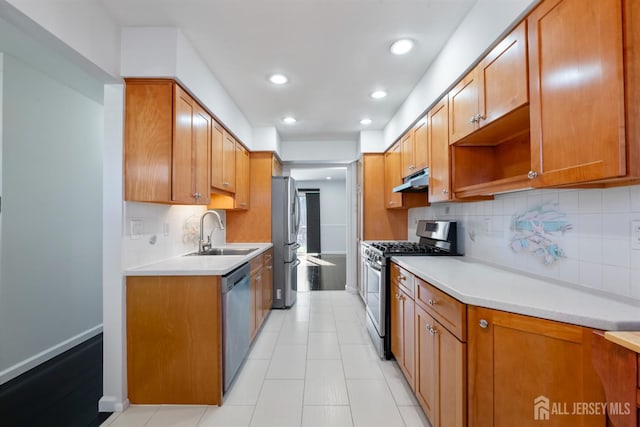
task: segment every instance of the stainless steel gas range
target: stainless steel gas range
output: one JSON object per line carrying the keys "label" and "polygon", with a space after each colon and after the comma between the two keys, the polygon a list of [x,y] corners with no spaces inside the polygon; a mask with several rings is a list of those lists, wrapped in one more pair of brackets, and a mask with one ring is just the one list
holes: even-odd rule
{"label": "stainless steel gas range", "polygon": [[367,330],[381,358],[386,359],[391,358],[391,347],[389,329],[390,323],[389,302],[390,288],[390,260],[392,256],[452,256],[459,255],[457,248],[457,222],[446,221],[420,220],[418,224],[416,234],[420,238],[419,242],[398,241],[362,242],[363,281],[362,285],[367,313]]}

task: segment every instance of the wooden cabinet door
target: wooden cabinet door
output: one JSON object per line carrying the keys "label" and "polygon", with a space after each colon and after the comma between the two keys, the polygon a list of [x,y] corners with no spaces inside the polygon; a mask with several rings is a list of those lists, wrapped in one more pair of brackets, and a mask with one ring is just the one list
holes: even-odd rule
{"label": "wooden cabinet door", "polygon": [[193,185],[196,196],[195,204],[209,204],[210,200],[210,180],[209,175],[210,171],[209,162],[210,154],[211,122],[212,120],[210,116],[203,108],[196,104],[193,117],[193,134],[194,138],[193,143],[194,154],[193,165]]}
{"label": "wooden cabinet door", "polygon": [[210,171],[211,179],[211,187],[216,189],[225,190],[223,185],[224,179],[223,175],[224,171],[224,130],[221,125],[214,121],[212,124],[211,151],[211,173]]}
{"label": "wooden cabinet door", "polygon": [[271,309],[273,304],[273,253],[271,249],[265,253],[264,262],[265,265],[263,275],[263,304],[265,312],[264,316],[266,316]]}
{"label": "wooden cabinet door", "polygon": [[478,72],[476,68],[463,78],[448,94],[449,110],[449,126],[448,130],[449,134],[449,140],[451,144],[467,136],[478,128]]}
{"label": "wooden cabinet door", "polygon": [[529,102],[528,91],[527,46],[526,21],[523,21],[484,58],[478,67],[478,74],[479,88],[478,92],[479,110],[479,126],[484,126],[525,104]]}
{"label": "wooden cabinet door", "polygon": [[401,159],[401,174],[403,178],[410,175],[415,172],[414,155],[414,146],[413,131],[409,130],[401,139],[400,145]]}
{"label": "wooden cabinet door", "polygon": [[401,164],[401,143],[397,143],[385,153],[384,169],[385,183],[385,208],[397,208],[402,207],[402,193],[395,193],[392,191],[394,187],[399,185],[402,183]]}
{"label": "wooden cabinet door", "polygon": [[[591,363],[591,331],[577,326],[499,311],[469,306],[468,312],[468,392],[469,426],[535,426],[541,423],[534,419],[534,401],[540,397],[549,398],[549,405],[558,402],[561,406],[565,402],[570,412],[574,402],[604,402],[604,392]],[[556,426],[605,426],[603,415],[559,415],[552,412],[549,419]]]}
{"label": "wooden cabinet door", "polygon": [[418,122],[413,131],[414,164],[416,171],[421,170],[429,166],[429,157],[428,134],[427,117],[425,116]]}
{"label": "wooden cabinet door", "polygon": [[415,305],[415,351],[416,357],[415,390],[416,396],[432,426],[436,427],[440,425],[439,416],[439,363],[440,351],[439,347],[438,336],[430,332],[436,321],[424,310],[419,306]]}
{"label": "wooden cabinet door", "polygon": [[403,321],[402,302],[400,298],[402,294],[397,283],[392,283],[391,286],[390,314],[391,318],[391,351],[399,365],[402,365],[404,345],[403,340],[404,336],[403,331]]}
{"label": "wooden cabinet door", "polygon": [[439,375],[439,405],[438,409],[439,426],[446,427],[467,427],[467,345],[459,340],[440,323],[436,321],[433,327],[435,336],[438,343],[439,355],[438,359],[439,363],[438,369]]}
{"label": "wooden cabinet door", "polygon": [[192,183],[193,173],[192,165],[193,155],[193,127],[194,103],[191,97],[183,90],[178,85],[174,85],[175,89],[174,102],[174,133],[172,153],[172,201],[180,203],[194,203],[195,201]]}
{"label": "wooden cabinet door", "polygon": [[256,332],[260,327],[264,318],[265,313],[263,303],[263,278],[264,266],[258,270],[256,277],[255,296],[255,308],[256,312],[255,316],[256,320]]}
{"label": "wooden cabinet door", "polygon": [[236,182],[235,205],[235,209],[249,209],[250,178],[250,163],[249,152],[240,143],[236,142]]}
{"label": "wooden cabinet door", "polygon": [[259,285],[259,270],[255,270],[251,272],[250,279],[250,290],[249,327],[249,335],[252,342],[255,337],[257,332],[258,324],[258,319],[256,315],[258,310],[259,305],[257,299],[257,288]]}
{"label": "wooden cabinet door", "polygon": [[538,174],[532,185],[539,187],[582,182],[626,175],[622,19],[621,0],[548,0],[541,3],[528,17],[528,32],[531,126],[531,152],[532,170]]}
{"label": "wooden cabinet door", "polygon": [[236,163],[235,159],[236,153],[236,141],[230,134],[224,131],[223,146],[223,175],[222,190],[229,192],[234,193],[236,189]]}
{"label": "wooden cabinet door", "polygon": [[445,97],[428,112],[428,121],[427,125],[429,138],[430,155],[429,156],[430,167],[429,190],[429,202],[448,201],[450,198],[450,163],[449,130],[448,98]]}
{"label": "wooden cabinet door", "polygon": [[401,368],[412,390],[415,390],[415,316],[415,305],[414,300],[410,298],[407,294],[401,291],[402,314],[403,354]]}

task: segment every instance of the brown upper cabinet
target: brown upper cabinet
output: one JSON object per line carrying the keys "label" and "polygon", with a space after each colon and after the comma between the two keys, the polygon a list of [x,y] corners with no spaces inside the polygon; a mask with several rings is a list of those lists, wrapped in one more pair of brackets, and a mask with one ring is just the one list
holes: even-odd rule
{"label": "brown upper cabinet", "polygon": [[[545,0],[527,17],[530,64],[531,112],[531,176],[534,186],[541,187],[594,181],[626,175],[625,143],[625,88],[623,56],[623,13],[621,0]],[[638,61],[631,55],[630,60]]]}
{"label": "brown upper cabinet", "polygon": [[397,142],[385,153],[384,162],[384,169],[385,205],[386,208],[403,208],[402,197],[402,193],[394,193],[393,188],[401,184],[402,184],[402,175],[401,171],[402,165],[401,142]]}
{"label": "brown upper cabinet", "polygon": [[449,143],[449,127],[448,100],[445,95],[427,114],[427,126],[429,138],[429,160],[430,166],[429,189],[429,202],[449,201],[451,197],[450,190],[450,166]]}
{"label": "brown upper cabinet", "polygon": [[482,59],[480,63],[449,92],[450,143],[454,144],[469,136],[469,144],[495,144],[500,137],[493,132],[473,133],[476,131],[493,123],[500,118],[510,119],[505,123],[501,123],[499,132],[512,133],[509,128],[521,129],[529,127],[529,110],[517,111],[521,107],[528,105],[527,42],[526,21],[523,21]]}
{"label": "brown upper cabinet", "polygon": [[401,149],[402,178],[406,177],[415,173],[423,169],[428,166],[428,137],[427,132],[426,117],[424,117],[400,139]]}
{"label": "brown upper cabinet", "polygon": [[209,204],[209,155],[212,119],[205,109],[198,104],[188,93],[172,80],[160,79],[126,79],[125,100],[125,141],[124,150],[125,200],[147,202],[179,204]]}
{"label": "brown upper cabinet", "polygon": [[236,151],[235,155],[236,165],[236,189],[234,199],[235,203],[234,207],[237,209],[249,209],[250,181],[250,154],[248,150],[238,142],[236,142]]}

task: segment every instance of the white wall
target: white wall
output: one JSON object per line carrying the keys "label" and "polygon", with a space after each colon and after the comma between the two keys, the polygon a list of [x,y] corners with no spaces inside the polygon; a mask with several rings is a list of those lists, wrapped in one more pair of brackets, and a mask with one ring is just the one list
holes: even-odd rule
{"label": "white wall", "polygon": [[[125,202],[125,216],[123,240],[123,269],[134,267],[192,252],[198,250],[199,232],[199,219],[207,208],[203,206],[195,206],[164,205],[147,203]],[[226,238],[225,230],[219,230],[217,223],[210,215],[205,221],[205,235],[212,232],[212,244],[217,245],[224,245]],[[132,220],[139,220],[143,222],[143,232],[141,236],[132,237],[130,224]],[[224,223],[226,223],[225,211],[218,211]]]}
{"label": "white wall", "polygon": [[321,181],[297,181],[297,188],[316,188],[320,189],[320,209],[321,247],[322,253],[346,253],[347,221],[347,204],[346,181],[342,180],[325,180]]}
{"label": "white wall", "polygon": [[253,149],[253,131],[251,125],[237,105],[204,62],[181,31],[172,27],[131,27],[122,29],[121,60],[121,73],[123,77],[175,77],[234,134],[250,149]]}
{"label": "white wall", "polygon": [[[119,76],[120,42],[120,30],[118,26],[100,1],[36,0],[0,0],[0,8],[4,14],[11,14],[15,16],[14,8],[34,21],[36,23],[27,23],[23,20],[24,25],[29,27],[30,33],[38,33],[41,37],[50,39],[54,36],[84,57],[88,61],[74,61],[80,66],[91,72],[91,65],[101,70],[111,76]],[[49,34],[34,28],[38,25],[47,30]],[[70,54],[67,58],[75,58]],[[57,53],[63,53],[62,49]]]}
{"label": "white wall", "polygon": [[314,163],[330,163],[335,162],[344,163],[348,163],[357,159],[359,155],[358,152],[357,142],[352,140],[313,140],[299,141],[287,140],[281,142],[281,157],[282,161],[287,162],[291,161],[311,164]]}
{"label": "white wall", "polygon": [[387,147],[385,143],[384,136],[384,132],[380,130],[375,131],[364,131],[360,132],[360,153],[380,153],[384,152]]}
{"label": "white wall", "polygon": [[384,129],[384,140],[387,148],[405,132],[413,123],[453,85],[458,78],[464,75],[471,66],[505,31],[508,27],[526,13],[538,0],[479,0],[467,15],[448,41],[414,89],[391,120]]}
{"label": "white wall", "polygon": [[[409,235],[415,239],[416,219],[452,219],[460,222],[461,232],[459,238],[466,256],[520,271],[567,282],[572,284],[600,290],[612,295],[620,296],[630,299],[640,300],[640,250],[631,250],[630,234],[631,220],[640,220],[640,186],[603,189],[565,190],[534,190],[495,196],[495,200],[471,203],[439,203],[426,208],[409,209]],[[539,256],[521,252],[517,253],[509,248],[513,236],[512,223],[514,216],[545,204],[566,215],[566,221],[572,226],[566,233],[550,236],[566,256],[549,265],[545,265]]]}
{"label": "white wall", "polygon": [[[9,55],[4,55],[3,77],[2,180],[2,267],[0,274],[0,384],[102,331],[102,171],[103,107],[101,103],[53,79]],[[102,88],[102,82],[95,81],[94,85]]]}
{"label": "white wall", "polygon": [[275,151],[280,155],[281,151],[280,140],[280,136],[275,127],[271,126],[272,127],[257,127],[253,129],[253,145],[252,150],[257,151]]}

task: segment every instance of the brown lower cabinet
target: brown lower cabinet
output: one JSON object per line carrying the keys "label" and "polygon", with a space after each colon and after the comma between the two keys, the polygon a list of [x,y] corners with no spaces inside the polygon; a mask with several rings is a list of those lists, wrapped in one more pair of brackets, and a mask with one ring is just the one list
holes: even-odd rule
{"label": "brown lower cabinet", "polygon": [[197,404],[218,405],[222,404],[222,318],[220,276],[133,276],[127,278],[126,289],[127,369],[128,397],[131,404]]}
{"label": "brown lower cabinet", "polygon": [[[589,409],[605,402],[603,386],[592,364],[592,347],[597,336],[592,329],[513,313],[466,305],[395,264],[391,265],[392,288],[391,303],[391,337],[392,351],[424,411],[433,427],[499,427],[548,425],[573,427],[606,426],[605,414]],[[414,312],[413,344],[405,326],[408,304]],[[414,372],[406,370],[407,351],[414,350]],[[549,414],[548,421],[542,418]]]}
{"label": "brown lower cabinet", "polygon": [[[134,404],[194,404],[221,405],[223,388],[222,359],[222,305],[220,276],[129,276],[126,280],[127,384],[129,401]],[[255,337],[271,309],[273,289],[272,266],[272,248],[251,260],[250,297],[251,340]]]}
{"label": "brown lower cabinet", "polygon": [[250,340],[254,339],[272,307],[273,295],[273,250],[269,249],[268,251],[256,257],[250,261],[250,324]]}
{"label": "brown lower cabinet", "polygon": [[606,426],[604,414],[587,415],[574,413],[583,409],[580,405],[605,401],[603,389],[592,364],[592,330],[578,326],[495,310],[468,306],[468,375],[469,426],[535,426],[545,422],[544,418],[548,415],[549,425],[570,427],[583,426]]}

